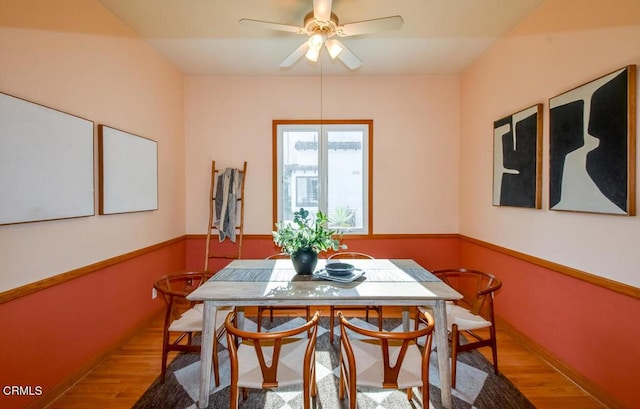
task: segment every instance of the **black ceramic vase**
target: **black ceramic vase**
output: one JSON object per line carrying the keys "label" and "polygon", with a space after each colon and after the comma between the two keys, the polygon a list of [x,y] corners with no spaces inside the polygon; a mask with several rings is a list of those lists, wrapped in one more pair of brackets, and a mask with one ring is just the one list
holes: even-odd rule
{"label": "black ceramic vase", "polygon": [[293,263],[294,268],[297,274],[302,275],[308,275],[312,274],[315,269],[317,262],[318,258],[318,254],[311,248],[303,248],[291,255],[291,259]]}

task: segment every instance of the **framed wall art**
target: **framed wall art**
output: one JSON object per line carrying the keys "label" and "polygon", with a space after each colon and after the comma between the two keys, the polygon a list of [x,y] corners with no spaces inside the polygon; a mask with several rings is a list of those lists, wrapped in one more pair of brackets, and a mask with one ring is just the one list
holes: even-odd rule
{"label": "framed wall art", "polygon": [[95,214],[94,192],[94,122],[83,118],[0,92],[0,225],[92,216]]}
{"label": "framed wall art", "polygon": [[636,65],[630,65],[554,97],[549,100],[549,208],[555,210],[562,210],[635,216],[635,175]]}
{"label": "framed wall art", "polygon": [[99,172],[99,190],[100,194],[99,211],[100,215],[109,214],[158,210],[158,183],[157,142],[152,140],[103,125],[98,125]]}
{"label": "framed wall art", "polygon": [[494,122],[493,202],[494,206],[509,206],[540,209],[541,204],[542,110],[542,104],[537,104]]}

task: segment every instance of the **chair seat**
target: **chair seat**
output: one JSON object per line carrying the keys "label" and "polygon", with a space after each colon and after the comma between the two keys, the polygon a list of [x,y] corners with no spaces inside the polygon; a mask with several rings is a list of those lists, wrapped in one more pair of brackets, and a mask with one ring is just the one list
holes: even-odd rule
{"label": "chair seat", "polygon": [[[392,331],[377,331],[360,327],[351,322],[339,310],[338,315],[341,330],[340,349],[340,363],[339,398],[344,400],[345,394],[349,399],[349,409],[357,409],[357,387],[367,387],[379,389],[399,389],[406,390],[408,400],[412,401],[413,387],[419,387],[422,397],[423,408],[429,409],[429,361],[431,353],[432,337],[434,325],[433,317],[426,313],[415,318],[421,320],[427,325],[408,332]],[[424,348],[419,348],[416,341],[424,336]]]}
{"label": "chair seat", "polygon": [[[213,273],[202,272],[180,272],[163,275],[155,281],[153,287],[161,295],[167,306],[163,328],[162,362],[161,371],[161,383],[165,380],[168,355],[170,351],[193,352],[200,352],[200,345],[193,343],[193,333],[202,332],[204,307],[202,303],[194,305],[186,299],[189,294],[212,277]],[[216,311],[217,320],[216,324],[213,351],[217,350],[217,343],[219,338],[224,332],[224,319],[231,310],[220,309]],[[213,369],[216,386],[220,384],[217,354],[213,354]],[[171,332],[181,334],[176,337],[170,336]],[[192,307],[184,311],[188,306]]]}
{"label": "chair seat", "polygon": [[453,304],[451,305],[447,305],[447,325],[449,330],[451,330],[453,324],[457,324],[459,330],[465,331],[470,330],[474,330],[491,326],[491,322],[478,315],[472,314],[469,310],[457,305]]}
{"label": "chair seat", "polygon": [[[308,338],[302,338],[288,339],[283,342],[279,358],[277,379],[279,387],[300,384],[304,375],[302,362],[304,362],[305,352],[308,345]],[[261,368],[255,348],[252,342],[243,341],[238,348],[238,386],[257,389],[263,388],[263,379]],[[273,346],[269,346],[269,341],[263,340],[261,343],[267,367],[272,365],[273,351]]]}
{"label": "chair seat", "polygon": [[318,309],[312,319],[297,327],[280,331],[262,332],[247,331],[236,327],[233,313],[227,316],[225,323],[230,366],[230,408],[235,409],[239,408],[240,389],[245,397],[248,389],[256,389],[279,388],[285,386],[302,385],[302,405],[295,405],[307,409],[311,409],[311,398],[316,396],[315,350],[320,313]]}
{"label": "chair seat", "polygon": [[[384,368],[382,350],[379,340],[365,339],[352,339],[351,342],[356,363],[356,383],[360,386],[364,386],[382,388],[383,384]],[[414,343],[409,346],[398,377],[398,389],[404,389],[413,387],[422,386],[422,354],[417,345]],[[389,357],[391,366],[394,366],[400,350],[400,343],[396,346],[389,346]],[[347,359],[346,354],[343,359]]]}
{"label": "chair seat", "polygon": [[[168,329],[171,332],[201,332],[203,325],[203,316],[204,304],[196,304],[195,306],[185,312],[177,319],[171,323]],[[228,314],[234,310],[230,307],[221,307],[219,308],[215,308],[216,320],[216,326],[215,331],[217,331],[224,326],[224,322]]]}
{"label": "chair seat", "polygon": [[[482,328],[490,327],[492,323],[480,316],[472,313],[467,309],[448,301],[446,305],[447,325],[448,330],[451,331],[453,324],[457,324],[459,331],[470,331]],[[429,307],[418,307],[421,312],[430,312],[433,310]]]}
{"label": "chair seat", "polygon": [[[487,346],[491,348],[495,373],[498,374],[498,361],[493,303],[495,294],[502,286],[502,282],[492,274],[476,270],[461,268],[449,268],[432,271],[434,275],[459,293],[463,297],[455,303],[448,301],[446,305],[446,316],[448,331],[451,335],[451,387],[456,388],[457,357],[459,352],[464,352]],[[482,328],[488,328],[488,334],[474,332]],[[472,338],[464,336],[464,332]],[[416,319],[416,329],[419,323]]]}

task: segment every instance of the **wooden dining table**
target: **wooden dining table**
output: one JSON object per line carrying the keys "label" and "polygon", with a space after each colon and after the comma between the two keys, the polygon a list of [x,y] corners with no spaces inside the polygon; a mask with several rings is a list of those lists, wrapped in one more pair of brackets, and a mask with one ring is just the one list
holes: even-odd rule
{"label": "wooden dining table", "polygon": [[[402,307],[403,330],[409,330],[409,307],[428,305],[433,308],[435,321],[435,336],[442,403],[445,408],[451,408],[452,404],[446,312],[446,300],[459,300],[462,296],[413,260],[403,259],[348,260],[364,275],[354,281],[346,283],[327,280],[317,275],[296,275],[291,260],[235,259],[188,296],[189,301],[204,302],[204,320],[201,351],[201,372],[198,408],[208,408],[211,373],[215,320],[215,306],[237,306],[238,327],[242,325],[244,307],[280,305],[303,306],[377,305]],[[327,260],[319,259],[316,272],[322,272]]]}

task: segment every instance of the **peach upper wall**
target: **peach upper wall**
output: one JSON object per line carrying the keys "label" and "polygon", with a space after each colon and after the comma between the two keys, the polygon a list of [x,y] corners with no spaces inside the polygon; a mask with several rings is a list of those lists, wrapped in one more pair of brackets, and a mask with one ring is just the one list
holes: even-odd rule
{"label": "peach upper wall", "polygon": [[96,216],[84,218],[0,226],[0,292],[167,240],[183,234],[185,221],[183,75],[94,0],[46,0],[26,1],[0,0],[0,91],[94,121],[95,125],[101,123],[158,141],[159,163],[159,211],[117,215],[97,216],[97,137],[95,163]]}
{"label": "peach upper wall", "polygon": [[[637,246],[637,238],[640,231],[640,218],[568,212],[550,211],[548,205],[548,99],[563,92],[630,64],[640,64],[640,3],[636,0],[597,1],[593,0],[546,1],[466,70],[461,77],[461,102],[460,233],[469,236],[627,284],[640,286],[640,253]],[[537,103],[544,103],[543,172],[542,194],[543,210],[534,210],[492,206],[493,121]]]}
{"label": "peach upper wall", "polygon": [[[374,233],[455,233],[458,229],[458,164],[459,80],[457,76],[422,77],[322,77],[322,119],[374,119],[373,213]],[[272,230],[272,119],[320,119],[320,77],[273,78],[243,77],[187,77],[185,83],[185,116],[187,179],[187,234],[202,234],[207,231],[211,160],[216,160],[217,167],[240,167],[245,159],[248,164],[245,197],[245,234],[269,234]]]}

